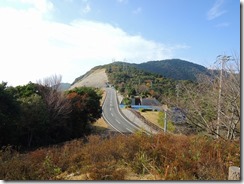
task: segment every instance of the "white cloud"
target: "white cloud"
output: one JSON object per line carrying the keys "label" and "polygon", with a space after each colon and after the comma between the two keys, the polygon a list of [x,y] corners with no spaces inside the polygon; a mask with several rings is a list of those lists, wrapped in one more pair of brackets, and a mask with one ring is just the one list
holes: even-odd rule
{"label": "white cloud", "polygon": [[43,13],[47,12],[53,9],[53,4],[50,2],[46,0],[40,0],[36,1],[30,0],[21,0],[21,2],[30,4],[34,6],[37,10]]}
{"label": "white cloud", "polygon": [[[130,35],[120,28],[105,23],[82,20],[78,20],[74,21],[69,24],[60,23],[45,19],[44,9],[49,10],[48,6],[43,6],[47,8],[32,8],[21,10],[8,7],[0,8],[0,23],[1,27],[0,32],[0,58],[1,64],[0,81],[4,81],[9,82],[9,85],[20,85],[28,83],[30,81],[34,82],[39,79],[55,74],[62,74],[64,82],[73,82],[75,78],[83,74],[93,67],[99,65],[110,63],[112,59],[119,60],[126,58],[128,62],[142,62],[150,60],[157,60],[161,59],[172,58],[175,50],[180,49],[186,49],[186,45],[176,45],[170,46],[157,42],[148,40],[139,35]],[[40,5],[34,5],[37,7],[43,7]]]}
{"label": "white cloud", "polygon": [[216,0],[214,4],[211,9],[207,12],[207,18],[208,20],[212,20],[222,15],[228,11],[222,9],[223,3],[224,5],[224,0]]}

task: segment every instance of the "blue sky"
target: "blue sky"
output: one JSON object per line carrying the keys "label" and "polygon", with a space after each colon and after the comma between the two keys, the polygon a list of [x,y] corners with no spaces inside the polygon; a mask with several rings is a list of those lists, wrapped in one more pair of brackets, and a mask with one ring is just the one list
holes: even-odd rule
{"label": "blue sky", "polygon": [[11,85],[20,85],[35,81],[54,74],[61,74],[64,82],[73,82],[75,78],[85,73],[94,66],[106,64],[116,60],[122,60],[133,63],[139,63],[154,60],[177,58],[184,59],[208,67],[212,67],[217,56],[221,54],[235,54],[240,55],[240,1],[236,0],[57,0],[2,0],[0,4],[0,45],[1,53],[0,57],[1,63],[5,70],[0,73],[0,80],[6,81]]}

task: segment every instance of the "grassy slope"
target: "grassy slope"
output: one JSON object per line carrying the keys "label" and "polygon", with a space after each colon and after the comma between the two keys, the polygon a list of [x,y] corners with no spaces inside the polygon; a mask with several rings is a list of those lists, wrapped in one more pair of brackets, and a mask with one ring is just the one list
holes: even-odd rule
{"label": "grassy slope", "polygon": [[140,112],[141,115],[151,122],[158,126],[160,126],[160,124],[158,124],[158,119],[159,117],[158,116],[159,112],[151,111],[147,111],[145,112]]}
{"label": "grassy slope", "polygon": [[62,145],[39,149],[25,154],[20,154],[8,148],[0,152],[0,178],[6,180],[41,180],[45,179],[58,180],[70,180],[74,179],[91,180],[137,180],[141,179],[160,180],[226,180],[228,175],[228,167],[232,165],[240,166],[240,141],[233,142],[218,141],[202,136],[188,136],[162,135],[149,136],[142,134],[136,134],[127,136],[113,136],[109,139],[103,139],[98,136],[89,136],[86,141],[80,140],[73,140]]}

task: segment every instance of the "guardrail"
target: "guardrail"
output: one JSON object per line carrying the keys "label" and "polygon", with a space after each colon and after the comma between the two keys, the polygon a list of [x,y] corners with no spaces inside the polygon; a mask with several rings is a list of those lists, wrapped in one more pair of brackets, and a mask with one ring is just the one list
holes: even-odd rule
{"label": "guardrail", "polygon": [[[130,105],[132,109],[137,109],[135,110],[144,109],[148,109],[153,110],[162,111],[162,107],[160,106],[156,106],[142,105]],[[119,107],[121,108],[125,108],[126,106],[127,105],[120,104]]]}

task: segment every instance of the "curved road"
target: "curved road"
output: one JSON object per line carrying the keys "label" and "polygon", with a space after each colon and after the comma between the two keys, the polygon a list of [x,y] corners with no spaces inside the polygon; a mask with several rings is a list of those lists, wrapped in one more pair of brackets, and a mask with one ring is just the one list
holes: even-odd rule
{"label": "curved road", "polygon": [[126,119],[125,118],[121,113],[119,110],[116,92],[114,88],[106,88],[106,97],[102,107],[103,111],[102,115],[106,121],[112,128],[121,133],[132,133],[140,129],[137,127]]}

